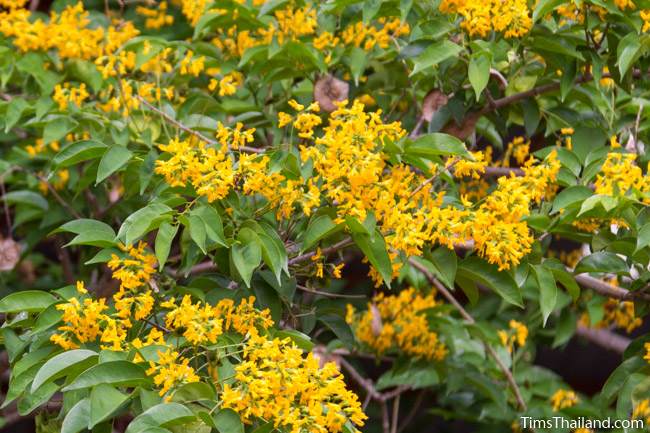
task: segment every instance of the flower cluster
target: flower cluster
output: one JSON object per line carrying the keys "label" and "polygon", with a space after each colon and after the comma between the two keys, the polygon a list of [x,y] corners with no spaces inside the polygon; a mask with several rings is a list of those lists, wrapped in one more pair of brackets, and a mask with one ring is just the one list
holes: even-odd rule
{"label": "flower cluster", "polygon": [[502,344],[507,347],[509,352],[513,353],[512,352],[516,343],[520,347],[524,346],[528,337],[528,328],[524,324],[519,322],[515,320],[510,320],[509,325],[509,330],[498,330],[498,336]]}
{"label": "flower cluster", "polygon": [[487,37],[492,32],[502,32],[506,38],[513,38],[522,37],[530,31],[532,24],[531,13],[525,0],[491,0],[487,2],[472,0],[465,1],[453,0],[443,0],[439,7],[441,12],[449,14],[457,14],[463,17],[461,27],[471,36]]}
{"label": "flower cluster", "polygon": [[554,413],[563,409],[572,407],[577,404],[579,400],[577,395],[574,391],[570,390],[558,389],[551,397],[551,402]]}
{"label": "flower cluster", "polygon": [[247,342],[242,356],[243,360],[236,368],[235,385],[225,384],[222,399],[222,406],[237,411],[244,422],[248,423],[257,418],[271,421],[275,428],[282,428],[293,433],[308,431],[322,433],[339,433],[348,419],[358,426],[362,426],[366,417],[363,413],[357,396],[346,388],[343,378],[334,363],[326,363],[321,369],[317,360],[311,352],[305,357],[300,349],[288,338],[282,339],[270,339],[264,336],[254,335]]}
{"label": "flower cluster", "polygon": [[612,152],[607,155],[607,158],[601,169],[594,183],[596,193],[610,196],[625,195],[629,192],[636,191],[643,193],[650,193],[650,176],[644,175],[642,169],[635,164],[638,155],[631,153],[626,153]]}
{"label": "flower cluster", "polygon": [[44,51],[56,49],[60,58],[76,58],[88,60],[92,60],[104,55],[112,54],[128,40],[138,35],[139,32],[131,22],[122,22],[115,26],[111,25],[106,28],[92,26],[88,11],[84,11],[83,2],[68,6],[61,13],[51,12],[49,21],[45,22],[40,18],[32,19],[31,13],[25,9],[12,9],[7,12],[0,12],[0,32],[7,37],[12,37],[14,45],[22,51]]}
{"label": "flower cluster", "polygon": [[382,293],[374,296],[366,311],[357,313],[353,306],[348,305],[346,320],[354,329],[357,340],[370,348],[379,355],[395,349],[414,357],[440,361],[447,355],[447,349],[445,345],[439,338],[437,333],[431,330],[427,315],[428,310],[438,305],[432,293],[424,296],[416,292],[413,287],[402,291],[397,295],[386,296]]}

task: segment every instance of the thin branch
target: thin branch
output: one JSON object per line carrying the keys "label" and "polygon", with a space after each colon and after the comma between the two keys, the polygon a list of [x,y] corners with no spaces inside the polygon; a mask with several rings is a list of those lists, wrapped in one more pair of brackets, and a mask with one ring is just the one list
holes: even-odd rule
{"label": "thin branch", "polygon": [[[344,239],[329,247],[321,249],[321,254],[325,256],[332,253],[337,251],[354,243],[350,236]],[[310,259],[317,253],[314,251],[297,256],[293,258],[288,260],[288,265],[292,265],[306,261]]]}
{"label": "thin branch", "polygon": [[[170,116],[147,101],[143,97],[136,95],[135,97],[144,105],[152,111],[153,111],[160,115],[163,119],[177,127],[185,132],[198,138],[203,142],[214,145],[219,145],[219,142],[208,137],[193,129],[188,127]],[[263,153],[265,150],[246,146],[240,146],[237,150],[250,153]]]}
{"label": "thin branch", "polygon": [[516,176],[524,176],[524,172],[521,168],[501,167],[486,167],[483,175],[492,177],[509,176],[513,174]]}
{"label": "thin branch", "polygon": [[[411,258],[408,263],[422,273],[433,286],[458,310],[460,314],[468,323],[472,324],[476,323],[474,319],[455,298],[444,285],[440,283],[434,275],[425,267]],[[491,346],[484,342],[483,344],[487,353],[492,357],[498,367],[504,374],[514,394],[518,404],[521,410],[526,411],[527,407],[520,390],[511,372],[503,363],[497,354]]]}
{"label": "thin branch", "polygon": [[577,283],[586,288],[588,288],[604,296],[621,300],[630,300],[641,299],[645,301],[650,301],[650,294],[646,293],[630,291],[623,288],[612,285],[586,274],[581,274],[574,277]]}
{"label": "thin branch", "polygon": [[611,331],[604,329],[594,329],[586,327],[582,325],[578,325],[576,332],[577,335],[595,344],[608,350],[621,354],[623,353],[632,341],[628,338],[617,334]]}
{"label": "thin branch", "polygon": [[381,393],[377,391],[373,384],[371,380],[364,377],[346,360],[342,356],[338,360],[340,364],[348,373],[359,385],[363,387],[367,394],[370,395],[373,400],[384,401]]}
{"label": "thin branch", "polygon": [[81,219],[82,217],[75,209],[60,196],[56,190],[48,181],[44,176],[37,174],[36,173],[36,177],[43,182],[44,182],[48,190],[53,196],[59,204],[63,207],[73,216],[77,219]]}
{"label": "thin branch", "polygon": [[362,299],[367,297],[364,295],[350,295],[324,292],[320,291],[301,285],[296,285],[296,288],[305,292],[328,297],[335,298]]}
{"label": "thin branch", "polygon": [[414,403],[406,417],[402,421],[401,425],[397,431],[397,433],[402,433],[406,428],[413,420],[419,411],[421,405],[424,399],[426,391],[422,390],[418,395]]}
{"label": "thin branch", "polygon": [[386,433],[390,433],[390,423],[388,409],[386,401],[382,401],[381,403],[382,419],[382,424],[383,432]]}
{"label": "thin branch", "polygon": [[398,394],[395,398],[394,402],[393,403],[393,408],[391,428],[391,433],[397,433],[397,428],[399,416],[399,410],[400,400],[401,394]]}
{"label": "thin branch", "polygon": [[[438,170],[437,172],[423,182],[410,193],[409,199],[411,199],[420,191],[425,187],[436,180],[439,177],[440,173]],[[450,166],[445,167],[445,169],[451,171],[454,167],[460,160],[461,159],[457,158],[448,165]]]}

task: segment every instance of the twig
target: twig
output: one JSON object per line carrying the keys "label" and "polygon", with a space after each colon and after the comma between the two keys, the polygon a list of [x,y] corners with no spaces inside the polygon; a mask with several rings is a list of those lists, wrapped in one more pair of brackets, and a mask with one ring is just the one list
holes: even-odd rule
{"label": "twig", "polygon": [[56,190],[48,181],[45,177],[39,174],[36,174],[36,177],[43,182],[44,182],[48,190],[53,196],[56,200],[60,204],[73,216],[77,219],[81,219],[82,217],[77,211],[60,196]]}
{"label": "twig", "polygon": [[320,291],[301,285],[295,285],[300,290],[318,295],[335,298],[362,299],[367,297],[364,295],[350,295],[324,292]]}
{"label": "twig", "polygon": [[397,429],[399,414],[399,410],[400,400],[401,394],[398,394],[395,398],[393,405],[392,421],[391,426],[391,433],[397,433]]}
{"label": "twig", "polygon": [[598,279],[585,274],[581,274],[574,277],[577,283],[586,288],[591,289],[604,296],[621,300],[630,300],[641,299],[645,301],[650,301],[650,294],[631,291],[607,283]]}
{"label": "twig", "polygon": [[[197,131],[188,127],[170,116],[147,101],[143,97],[136,95],[135,97],[148,108],[158,114],[164,119],[175,126],[189,134],[193,135],[208,144],[217,145],[221,144],[217,141],[209,138]],[[265,150],[246,146],[240,146],[237,150],[250,153],[263,153]]]}
{"label": "twig", "polygon": [[[474,319],[455,298],[447,289],[444,285],[440,283],[434,275],[425,267],[411,258],[408,263],[422,273],[433,286],[458,310],[460,314],[468,323],[472,324],[476,323]],[[503,363],[492,347],[488,344],[483,342],[486,351],[493,359],[506,378],[513,391],[518,404],[522,411],[526,411],[527,407],[520,390],[511,372]]]}
{"label": "twig", "polygon": [[[337,251],[345,247],[353,244],[353,240],[349,237],[344,239],[329,247],[322,249],[321,252],[322,255],[327,255]],[[288,265],[292,265],[303,262],[310,259],[317,253],[314,251],[297,256],[293,258],[288,260]]]}
{"label": "twig", "polygon": [[484,175],[493,177],[504,176],[509,176],[513,174],[516,176],[524,176],[524,172],[521,168],[499,167],[486,167],[485,170]]}
{"label": "twig", "polygon": [[604,329],[594,329],[586,327],[582,325],[578,325],[576,332],[577,335],[599,346],[617,353],[622,354],[632,341],[628,338],[617,334],[611,331]]}
{"label": "twig", "polygon": [[172,331],[163,326],[156,323],[148,319],[143,319],[145,320],[143,321],[152,326],[160,331],[167,333],[171,333]]}
{"label": "twig", "polygon": [[7,237],[12,238],[12,226],[13,226],[11,217],[8,203],[4,198],[6,195],[6,191],[4,181],[4,176],[0,176],[0,192],[3,198],[3,206],[5,217],[5,221],[7,225]]}
{"label": "twig", "polygon": [[407,415],[403,420],[400,426],[396,433],[402,433],[406,428],[410,424],[417,414],[422,403],[426,392],[427,391],[423,390],[418,395],[411,409]]}
{"label": "twig", "polygon": [[390,433],[390,423],[388,409],[386,401],[382,401],[381,403],[382,419],[382,424],[383,432],[386,433]]}
{"label": "twig", "polygon": [[[409,199],[411,199],[419,192],[425,187],[434,181],[439,177],[440,172],[437,172],[434,174],[419,185],[418,186],[414,191],[410,193]],[[456,164],[461,160],[457,158],[448,165],[445,169],[451,171]]]}
{"label": "twig", "polygon": [[340,365],[344,367],[350,376],[360,385],[364,388],[368,395],[370,395],[372,399],[379,401],[383,401],[383,397],[381,393],[377,391],[374,385],[370,379],[366,379],[360,374],[357,371],[348,361],[341,357],[339,360]]}

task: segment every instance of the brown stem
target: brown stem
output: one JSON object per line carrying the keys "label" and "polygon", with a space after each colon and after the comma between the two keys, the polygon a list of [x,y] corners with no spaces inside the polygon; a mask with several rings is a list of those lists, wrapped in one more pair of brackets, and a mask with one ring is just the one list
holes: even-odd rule
{"label": "brown stem", "polygon": [[599,346],[617,353],[622,354],[632,341],[628,338],[617,334],[611,331],[604,329],[594,329],[586,327],[582,325],[578,325],[576,332],[577,335]]}
{"label": "brown stem", "polygon": [[395,398],[393,405],[392,421],[391,426],[391,433],[397,433],[397,428],[399,416],[399,410],[400,400],[401,394],[398,394]]}
{"label": "brown stem", "polygon": [[604,296],[621,300],[630,300],[641,299],[645,301],[650,301],[650,294],[630,291],[620,287],[614,286],[598,279],[585,274],[582,274],[574,276],[577,283],[586,288],[588,288]]}
{"label": "brown stem", "polygon": [[[348,237],[327,248],[323,248],[320,253],[324,256],[332,253],[337,251],[345,247],[353,244],[353,240]],[[310,259],[317,253],[314,251],[297,256],[289,260],[287,264],[292,265],[306,261]]]}
{"label": "brown stem", "polygon": [[77,211],[60,196],[56,190],[47,180],[43,175],[36,174],[37,178],[45,184],[48,190],[53,196],[59,204],[63,207],[73,216],[77,219],[81,219],[82,217]]}
{"label": "brown stem", "polygon": [[[217,145],[220,143],[215,140],[209,138],[199,132],[188,127],[170,116],[147,101],[143,97],[136,95],[135,97],[148,108],[160,115],[163,119],[189,134],[193,135],[202,141],[213,145]],[[240,146],[237,150],[250,153],[263,153],[265,150],[246,146]]]}

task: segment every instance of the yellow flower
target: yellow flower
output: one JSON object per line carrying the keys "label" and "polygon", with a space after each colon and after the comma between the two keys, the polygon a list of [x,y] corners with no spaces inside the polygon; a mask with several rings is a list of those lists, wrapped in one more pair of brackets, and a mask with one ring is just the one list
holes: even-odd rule
{"label": "yellow flower", "polygon": [[158,361],[150,361],[150,367],[147,371],[148,376],[153,376],[154,384],[160,387],[159,395],[164,396],[171,390],[183,384],[197,382],[200,380],[194,369],[190,366],[187,358],[180,357],[178,352],[169,349],[164,352],[158,352]]}
{"label": "yellow flower", "polygon": [[397,295],[385,296],[381,293],[373,297],[365,312],[357,314],[352,306],[348,304],[346,320],[352,327],[358,340],[380,355],[391,349],[397,349],[411,356],[431,360],[442,360],[447,354],[446,346],[439,339],[437,334],[429,329],[429,325],[425,311],[438,305],[432,293],[423,297],[412,288],[402,291]]}
{"label": "yellow flower", "polygon": [[573,406],[578,403],[578,397],[574,391],[560,389],[554,393],[551,397],[551,402],[554,413],[562,409],[569,408]]}
{"label": "yellow flower", "polygon": [[232,409],[237,412],[246,424],[260,418],[271,422],[277,427],[293,432],[307,431],[319,433],[340,432],[348,420],[360,427],[366,418],[356,395],[347,389],[342,376],[334,363],[327,363],[321,369],[315,357],[310,353],[305,357],[300,349],[295,346],[289,338],[271,340],[264,336],[251,336],[244,348],[241,362],[236,368],[235,384],[225,384],[222,396],[222,407]]}

